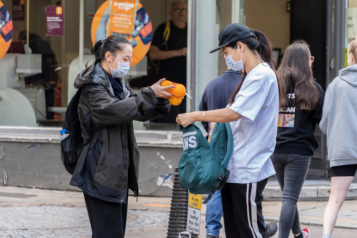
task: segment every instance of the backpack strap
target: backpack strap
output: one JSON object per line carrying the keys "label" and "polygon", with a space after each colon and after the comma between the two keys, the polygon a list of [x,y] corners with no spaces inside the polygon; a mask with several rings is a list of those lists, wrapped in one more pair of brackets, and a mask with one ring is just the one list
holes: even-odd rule
{"label": "backpack strap", "polygon": [[164,31],[163,33],[164,43],[163,41],[163,46],[166,46],[167,43],[169,38],[171,29],[170,28],[170,20],[167,20],[166,22],[166,26]]}
{"label": "backpack strap", "polygon": [[233,151],[233,137],[231,127],[229,123],[224,123],[228,139],[227,142],[227,151],[225,157],[222,162],[218,178],[215,182],[209,195],[203,202],[203,204],[207,204],[217,190],[221,190],[223,188],[227,181],[230,173],[230,171],[226,169],[231,158]]}
{"label": "backpack strap", "polygon": [[227,151],[224,159],[221,164],[220,172],[221,174],[225,174],[227,170],[226,169],[231,158],[233,151],[234,144],[233,141],[233,136],[230,123],[224,123],[228,139],[227,142]]}

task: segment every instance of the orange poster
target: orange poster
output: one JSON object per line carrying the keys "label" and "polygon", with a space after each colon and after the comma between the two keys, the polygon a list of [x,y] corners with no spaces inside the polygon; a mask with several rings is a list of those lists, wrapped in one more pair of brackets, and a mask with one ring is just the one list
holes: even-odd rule
{"label": "orange poster", "polygon": [[113,34],[122,34],[126,37],[129,37],[131,33],[134,29],[134,21],[135,19],[138,0],[111,0],[110,12],[110,16],[108,24],[108,29],[107,36],[109,36]]}
{"label": "orange poster", "polygon": [[[91,37],[93,45],[98,41],[105,38],[109,35],[116,34],[123,34],[129,41],[133,48],[133,56],[130,65],[133,66],[140,62],[146,55],[150,47],[152,38],[152,26],[150,18],[144,7],[143,7],[138,0],[136,7],[136,0],[107,0],[100,6],[95,15],[92,22],[91,33]],[[114,9],[116,6],[117,10]]]}
{"label": "orange poster", "polygon": [[2,2],[0,0],[0,58],[1,58],[5,55],[9,48],[12,41],[13,31],[13,24],[8,10]]}

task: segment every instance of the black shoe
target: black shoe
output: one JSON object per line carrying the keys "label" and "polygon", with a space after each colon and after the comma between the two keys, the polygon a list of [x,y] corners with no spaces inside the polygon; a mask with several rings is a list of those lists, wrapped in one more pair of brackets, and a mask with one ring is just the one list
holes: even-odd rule
{"label": "black shoe", "polygon": [[206,235],[206,238],[220,238],[218,234],[218,236]]}
{"label": "black shoe", "polygon": [[276,222],[269,222],[271,223],[267,223],[266,226],[266,235],[267,237],[271,237],[275,235],[278,229],[278,226]]}

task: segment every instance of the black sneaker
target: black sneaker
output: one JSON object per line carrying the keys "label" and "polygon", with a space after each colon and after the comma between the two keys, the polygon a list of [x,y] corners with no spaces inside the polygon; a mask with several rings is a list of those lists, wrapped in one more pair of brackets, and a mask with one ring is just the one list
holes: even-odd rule
{"label": "black sneaker", "polygon": [[278,226],[276,222],[269,222],[271,223],[267,223],[266,226],[266,235],[267,237],[271,237],[275,235],[278,229]]}

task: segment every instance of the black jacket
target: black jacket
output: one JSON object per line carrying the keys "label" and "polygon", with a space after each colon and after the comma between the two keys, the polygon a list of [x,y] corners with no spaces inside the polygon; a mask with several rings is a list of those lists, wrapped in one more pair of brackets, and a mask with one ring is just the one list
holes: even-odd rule
{"label": "black jacket", "polygon": [[74,84],[76,88],[81,90],[81,95],[78,110],[82,133],[85,146],[79,159],[72,177],[70,184],[79,188],[85,193],[95,198],[109,202],[126,203],[127,192],[129,187],[138,197],[138,186],[137,179],[138,173],[139,155],[132,123],[133,120],[144,121],[151,120],[163,114],[167,114],[170,109],[170,105],[167,100],[156,98],[153,90],[149,87],[143,88],[136,95],[126,83],[126,86],[130,93],[130,97],[126,99],[122,100],[116,97],[107,75],[98,62],[95,63],[80,73],[77,77]]}

